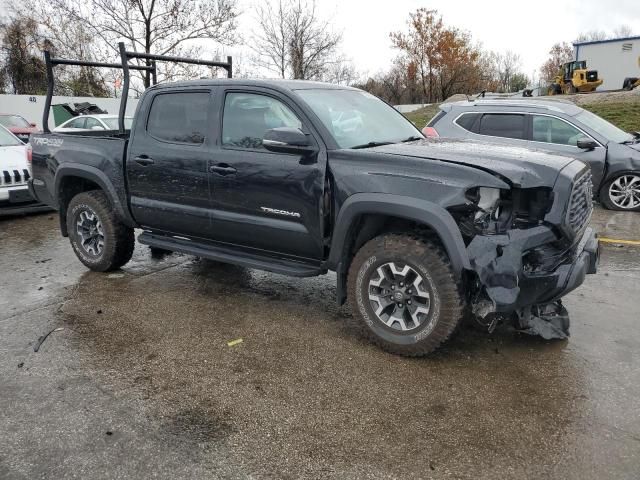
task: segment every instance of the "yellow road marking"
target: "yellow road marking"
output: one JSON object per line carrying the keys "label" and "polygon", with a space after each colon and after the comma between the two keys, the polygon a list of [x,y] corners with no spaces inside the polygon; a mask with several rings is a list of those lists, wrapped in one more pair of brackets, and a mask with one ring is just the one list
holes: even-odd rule
{"label": "yellow road marking", "polygon": [[627,240],[615,239],[604,237],[599,237],[600,242],[605,243],[617,244],[634,245],[640,246],[640,241],[634,240]]}
{"label": "yellow road marking", "polygon": [[239,339],[238,339],[227,342],[227,345],[230,347],[234,346],[243,342],[243,339],[241,338]]}

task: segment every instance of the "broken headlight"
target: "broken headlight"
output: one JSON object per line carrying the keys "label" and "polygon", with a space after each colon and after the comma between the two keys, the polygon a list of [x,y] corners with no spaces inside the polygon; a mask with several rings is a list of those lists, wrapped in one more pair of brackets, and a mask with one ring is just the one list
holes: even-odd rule
{"label": "broken headlight", "polygon": [[464,226],[461,225],[467,235],[472,237],[476,234],[495,234],[500,233],[509,228],[511,216],[511,207],[512,203],[510,190],[506,190],[486,187],[476,187],[467,191],[466,197],[472,202],[473,208],[472,216],[468,216],[464,221]]}
{"label": "broken headlight", "polygon": [[538,225],[542,223],[546,215],[550,210],[553,204],[554,195],[551,188],[539,187],[541,188],[514,189],[512,194],[513,202],[513,228],[526,228]]}

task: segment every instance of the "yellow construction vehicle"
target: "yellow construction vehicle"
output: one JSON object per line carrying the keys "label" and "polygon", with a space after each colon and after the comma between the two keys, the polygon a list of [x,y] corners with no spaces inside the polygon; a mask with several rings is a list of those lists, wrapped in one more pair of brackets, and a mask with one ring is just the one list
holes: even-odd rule
{"label": "yellow construction vehicle", "polygon": [[603,79],[598,79],[598,72],[595,70],[587,70],[586,61],[574,61],[563,64],[560,68],[560,70],[549,87],[548,94],[553,95],[576,93],[592,92],[603,83]]}

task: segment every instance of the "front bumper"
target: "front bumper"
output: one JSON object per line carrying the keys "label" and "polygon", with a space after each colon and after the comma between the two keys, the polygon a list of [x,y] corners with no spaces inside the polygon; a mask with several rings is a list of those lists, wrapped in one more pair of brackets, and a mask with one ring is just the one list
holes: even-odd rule
{"label": "front bumper", "polygon": [[21,214],[46,211],[51,211],[52,208],[35,200],[27,186],[26,185],[22,188],[13,188],[0,193],[0,216],[18,215]]}
{"label": "front bumper", "polygon": [[557,239],[552,231],[544,225],[527,230],[515,230],[503,235],[475,237],[468,247],[468,252],[472,268],[477,275],[478,282],[475,295],[471,300],[474,311],[481,317],[493,312],[504,313],[513,312],[528,306],[554,302],[578,287],[584,282],[586,275],[596,273],[599,259],[599,242],[594,231],[588,226],[574,244],[563,251],[558,260],[544,266],[528,263],[527,254],[538,248],[553,244]]}

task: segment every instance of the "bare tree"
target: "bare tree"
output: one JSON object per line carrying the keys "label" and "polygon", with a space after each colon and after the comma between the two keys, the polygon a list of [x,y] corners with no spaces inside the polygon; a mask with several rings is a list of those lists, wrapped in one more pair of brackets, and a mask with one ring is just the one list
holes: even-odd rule
{"label": "bare tree", "polygon": [[632,29],[629,25],[620,25],[620,26],[613,30],[613,34],[612,38],[624,38],[632,36],[634,33]]}
{"label": "bare tree", "polygon": [[3,86],[8,83],[12,94],[43,94],[46,90],[45,68],[44,63],[39,56],[40,42],[38,35],[38,26],[36,22],[30,19],[13,19],[5,23],[0,24],[0,54],[1,58],[0,69],[0,75]]}
{"label": "bare tree", "polygon": [[334,66],[345,61],[340,56],[338,50],[342,38],[341,34],[332,31],[329,20],[322,19],[317,12],[315,0],[278,0],[276,2],[256,7],[256,12],[259,28],[252,38],[251,47],[256,55],[256,64],[267,68],[277,73],[281,78],[308,79],[321,79]]}
{"label": "bare tree", "polygon": [[289,67],[289,50],[288,46],[290,34],[288,28],[288,14],[285,10],[285,5],[283,1],[278,1],[275,5],[269,2],[256,6],[256,18],[260,28],[254,33],[250,46],[256,55],[254,61],[257,66],[266,68],[277,73],[280,78],[286,78]]}
{"label": "bare tree", "polygon": [[[229,45],[235,41],[236,19],[237,15],[235,0],[49,0],[45,2],[38,0],[26,0],[17,7],[23,15],[30,15],[41,22],[44,32],[59,49],[70,52],[83,46],[71,43],[69,32],[76,27],[82,29],[91,40],[92,51],[84,54],[101,60],[109,58],[113,59],[117,52],[117,41],[125,41],[129,49],[139,52],[180,55],[197,55],[201,49],[193,41],[209,40],[221,45]],[[145,71],[141,77],[146,88],[150,83],[150,73]],[[170,76],[175,67],[167,66],[163,73]]]}
{"label": "bare tree", "polygon": [[512,82],[514,76],[521,73],[521,60],[519,55],[509,50],[503,53],[499,53],[493,52],[492,55],[497,83],[497,90],[500,92],[511,92]]}

